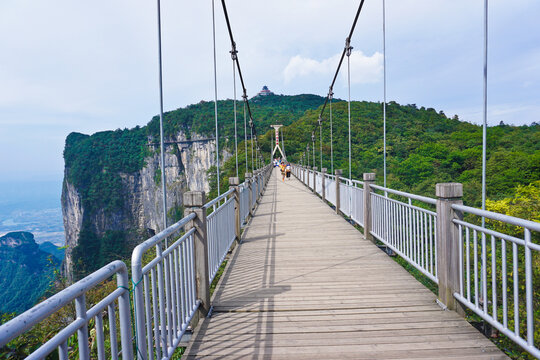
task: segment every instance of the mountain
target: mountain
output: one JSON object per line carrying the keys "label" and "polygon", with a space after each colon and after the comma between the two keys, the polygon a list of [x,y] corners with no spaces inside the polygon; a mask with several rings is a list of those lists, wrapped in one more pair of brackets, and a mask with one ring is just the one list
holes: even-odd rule
{"label": "mountain", "polygon": [[22,312],[33,306],[48,288],[51,283],[54,279],[54,272],[60,266],[60,261],[49,254],[41,250],[34,240],[33,234],[26,232],[12,232],[0,237],[0,312]]}
{"label": "mountain", "polygon": [[43,243],[39,244],[39,249],[46,253],[47,253],[54,256],[57,260],[61,262],[64,259],[65,255],[65,250],[63,247],[59,247],[47,241]]}
{"label": "mountain", "polygon": [[[72,133],[67,136],[64,152],[65,168],[62,196],[62,210],[67,245],[63,269],[68,281],[77,280],[113,260],[129,258],[133,248],[151,233],[160,231],[162,227],[162,199],[159,145],[159,117],[155,116],[145,127],[101,132],[91,135]],[[166,176],[168,201],[167,213],[170,224],[183,216],[182,194],[189,190],[211,191],[213,178],[210,170],[215,169],[214,102],[202,102],[165,113],[164,118]],[[306,110],[319,107],[325,99],[316,95],[270,95],[263,97],[257,96],[250,100],[252,113],[257,131],[264,134],[273,123],[291,124],[302,116]],[[218,101],[220,157],[225,160],[231,157],[234,151],[234,120],[232,100]],[[238,101],[238,137],[244,138],[243,115],[243,103]]]}
{"label": "mountain", "polygon": [[[145,127],[102,132],[91,135],[72,133],[67,138],[64,152],[65,170],[62,197],[62,206],[67,248],[63,267],[69,281],[76,280],[115,259],[128,259],[133,248],[151,233],[162,230],[161,172],[159,164],[159,117],[155,116]],[[387,158],[389,187],[433,197],[436,182],[456,181],[464,184],[464,200],[468,205],[479,206],[481,193],[481,154],[482,130],[480,126],[460,121],[457,115],[450,117],[435,109],[389,102],[387,106]],[[217,189],[215,165],[214,102],[202,102],[164,113],[165,153],[168,204],[167,212],[169,224],[183,216],[182,193],[189,190],[207,191],[209,197],[215,196]],[[540,126],[536,124],[518,127],[501,124],[488,128],[487,188],[489,199],[496,200],[512,196],[516,186],[529,184],[540,179]],[[263,155],[268,159],[275,138],[270,124],[283,124],[284,148],[289,160],[297,162],[311,140],[312,130],[315,134],[316,165],[320,167],[318,116],[325,98],[315,95],[304,94],[293,96],[279,95],[257,96],[249,100]],[[383,160],[382,103],[352,101],[351,105],[352,167],[353,178],[361,179],[363,172],[376,172],[378,185],[383,183]],[[219,116],[219,142],[221,162],[220,183],[223,191],[228,188],[227,177],[235,176],[233,100],[222,100],[217,103]],[[333,132],[334,168],[342,168],[348,174],[348,127],[347,103],[335,98],[333,105]],[[246,169],[242,102],[238,100],[238,161],[241,180]],[[323,167],[330,169],[330,144],[328,105],[323,116]],[[247,145],[248,167],[251,167],[251,145]]]}
{"label": "mountain", "polygon": [[[418,107],[414,104],[402,105],[391,101],[387,106],[387,185],[392,188],[433,197],[436,182],[459,182],[464,184],[464,202],[472,206],[481,206],[482,126],[460,121],[457,115],[450,117],[432,108]],[[512,126],[503,124],[487,127],[487,195],[490,200],[497,200],[512,197],[518,185],[528,185],[540,179],[540,121],[529,126]],[[383,183],[383,124],[381,103],[352,101],[351,106],[352,168],[353,179],[362,179],[363,172],[375,172],[378,185]],[[314,130],[316,166],[320,168],[320,150],[318,118],[321,109],[307,110],[301,118],[283,129],[285,141],[285,150],[290,161],[298,162],[308,143],[310,147],[310,165],[313,157],[311,135]],[[347,102],[333,103],[333,135],[334,169],[343,169],[343,174],[348,177],[348,125]],[[331,170],[330,149],[329,113],[327,105],[323,118],[323,167]],[[273,146],[273,133],[269,132],[259,138],[262,152],[268,154]],[[230,162],[224,165],[230,171],[222,176],[229,176],[234,165]]]}

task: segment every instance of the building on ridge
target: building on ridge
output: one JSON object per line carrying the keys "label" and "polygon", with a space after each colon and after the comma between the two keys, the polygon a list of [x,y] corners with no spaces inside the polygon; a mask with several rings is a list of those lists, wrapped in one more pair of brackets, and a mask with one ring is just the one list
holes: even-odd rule
{"label": "building on ridge", "polygon": [[274,95],[274,93],[270,91],[266,85],[265,86],[264,85],[262,89],[258,94],[259,96],[263,96]]}

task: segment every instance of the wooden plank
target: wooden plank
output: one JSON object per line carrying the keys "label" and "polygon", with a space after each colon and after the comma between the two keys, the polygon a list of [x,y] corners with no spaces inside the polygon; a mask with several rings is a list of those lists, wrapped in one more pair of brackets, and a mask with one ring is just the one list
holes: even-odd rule
{"label": "wooden plank", "polygon": [[413,278],[410,274],[370,242],[365,240],[359,232],[295,180],[281,182],[274,176],[249,225],[245,230],[241,244],[234,251],[212,300],[215,312],[196,329],[184,358],[231,359],[247,358],[254,359],[427,359],[437,358],[458,359],[503,359],[507,358],[492,343],[454,312],[443,311],[435,303],[436,296]]}

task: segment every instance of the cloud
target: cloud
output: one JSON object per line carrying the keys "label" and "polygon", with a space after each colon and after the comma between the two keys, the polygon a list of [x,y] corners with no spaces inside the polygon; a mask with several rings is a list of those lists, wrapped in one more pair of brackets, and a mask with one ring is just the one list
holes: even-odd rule
{"label": "cloud", "polygon": [[[319,61],[297,55],[291,58],[283,71],[284,80],[287,84],[298,78],[303,78],[315,76],[318,77],[326,77],[330,79],[337,67],[341,54],[337,54],[329,58]],[[351,83],[356,84],[378,83],[382,78],[383,70],[383,56],[379,51],[370,56],[366,56],[362,51],[353,51],[350,57],[351,73]],[[340,71],[343,81],[347,82],[346,58]]]}

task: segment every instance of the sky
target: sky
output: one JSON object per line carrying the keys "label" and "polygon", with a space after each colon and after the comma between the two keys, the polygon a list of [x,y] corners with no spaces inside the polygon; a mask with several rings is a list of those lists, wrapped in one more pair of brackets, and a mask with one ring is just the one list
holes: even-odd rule
{"label": "sky", "polygon": [[[156,8],[156,1],[128,0],[82,2],[69,0],[1,0],[0,8],[0,181],[61,180],[63,175],[62,152],[66,136],[73,131],[86,133],[145,125],[159,110]],[[430,107],[469,122],[480,123],[482,119],[483,0],[386,0],[386,64],[388,101]],[[228,0],[227,5],[248,95],[253,96],[265,85],[278,94],[293,95],[303,93],[326,95],[359,2],[350,0]],[[540,121],[540,2],[536,0],[490,0],[489,5],[488,124],[495,125],[502,122],[519,125]],[[213,98],[212,25],[212,0],[190,1],[162,0],[164,110],[170,110]],[[382,0],[366,0],[352,39],[351,72],[351,96],[353,100],[383,101],[383,63]],[[219,99],[233,98],[232,66],[229,41],[220,1],[215,0],[217,54],[218,94]],[[344,70],[333,89],[336,97],[347,98],[346,76]]]}

